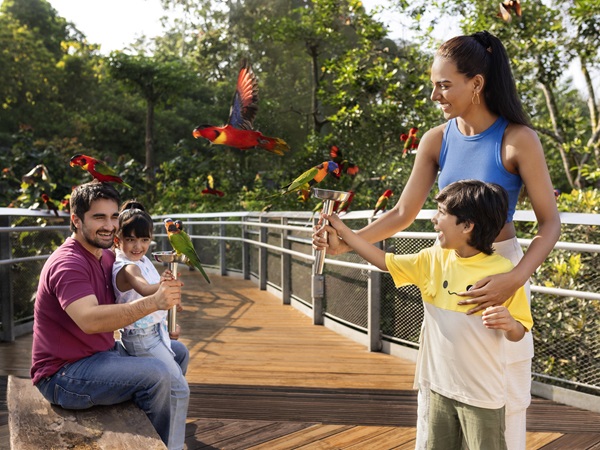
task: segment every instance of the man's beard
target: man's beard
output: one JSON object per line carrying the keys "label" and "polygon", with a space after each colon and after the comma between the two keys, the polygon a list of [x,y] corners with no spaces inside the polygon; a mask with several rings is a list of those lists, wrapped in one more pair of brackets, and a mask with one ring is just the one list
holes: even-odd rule
{"label": "man's beard", "polygon": [[[109,241],[104,241],[99,238],[95,233],[93,237],[88,234],[85,230],[81,230],[83,231],[83,237],[88,244],[97,248],[106,249],[107,249],[111,248],[113,244],[113,240]],[[113,239],[114,237],[114,231],[113,233]]]}

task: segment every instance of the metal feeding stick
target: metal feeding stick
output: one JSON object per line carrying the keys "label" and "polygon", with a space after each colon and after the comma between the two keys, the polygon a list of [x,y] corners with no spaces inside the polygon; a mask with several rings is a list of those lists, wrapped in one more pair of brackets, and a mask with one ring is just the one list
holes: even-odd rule
{"label": "metal feeding stick", "polygon": [[[324,262],[326,250],[315,250],[315,260],[313,264],[313,270],[311,279],[312,283],[313,313],[313,323],[317,325],[323,324],[323,308],[324,284],[324,277],[322,274],[324,266]],[[312,188],[313,196],[323,200],[323,204],[322,213],[327,214],[332,214],[335,202],[345,202],[350,196],[349,192]],[[329,223],[324,219],[323,226]],[[327,232],[324,232],[324,236],[327,240]]]}
{"label": "metal feeding stick", "polygon": [[[168,263],[168,268],[172,273],[174,278],[177,279],[178,258],[175,252],[164,251],[162,252],[153,252],[152,254],[156,261],[163,263]],[[176,324],[177,306],[173,306],[168,312],[167,320],[168,324],[168,331],[172,333],[176,332]]]}
{"label": "metal feeding stick", "polygon": [[[323,204],[322,213],[329,215],[332,214],[335,202],[344,202],[349,198],[350,194],[349,192],[337,191],[324,189],[312,188],[313,196],[322,200],[323,200]],[[315,261],[313,267],[313,274],[318,275],[322,274],[323,270],[325,254],[325,250],[317,250],[315,253]],[[329,221],[324,220],[322,225],[326,225]],[[327,232],[324,232],[324,237],[327,238]]]}

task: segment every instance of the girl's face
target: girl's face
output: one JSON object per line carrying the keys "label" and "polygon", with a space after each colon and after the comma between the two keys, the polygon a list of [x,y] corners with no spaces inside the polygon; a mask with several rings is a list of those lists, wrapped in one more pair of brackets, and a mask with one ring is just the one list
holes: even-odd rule
{"label": "girl's face", "polygon": [[[432,101],[437,102],[444,115],[445,120],[459,117],[463,117],[471,111],[475,109],[472,100],[474,92],[479,92],[479,88],[476,86],[479,81],[477,77],[469,78],[458,72],[455,64],[446,58],[436,57],[431,68],[431,81],[433,85],[433,90],[431,96]],[[482,91],[479,98],[483,98]]]}
{"label": "girl's face", "polygon": [[140,261],[147,252],[151,243],[151,237],[144,237],[138,238],[133,234],[128,237],[119,237],[117,241],[117,245],[123,252],[128,259],[134,261]]}

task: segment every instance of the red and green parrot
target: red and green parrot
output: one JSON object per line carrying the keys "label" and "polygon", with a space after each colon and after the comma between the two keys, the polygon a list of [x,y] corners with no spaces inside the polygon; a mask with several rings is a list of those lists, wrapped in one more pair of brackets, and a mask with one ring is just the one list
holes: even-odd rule
{"label": "red and green parrot", "polygon": [[400,141],[404,142],[404,144],[402,156],[403,158],[407,156],[409,150],[416,150],[418,147],[418,141],[417,136],[418,128],[412,127],[409,131],[408,135],[403,133],[400,137]]}
{"label": "red and green parrot", "polygon": [[290,149],[288,145],[283,139],[268,137],[253,129],[253,122],[258,109],[258,85],[256,77],[248,61],[243,60],[238,76],[236,89],[231,105],[229,118],[227,124],[221,127],[210,125],[200,125],[193,130],[193,137],[198,138],[203,137],[215,144],[230,146],[242,150],[246,150],[258,147],[281,156]]}
{"label": "red and green parrot", "polygon": [[213,176],[209,174],[207,177],[206,188],[201,191],[201,194],[205,194],[216,195],[220,197],[222,197],[225,195],[223,191],[216,189],[216,184],[215,180]]}
{"label": "red and green parrot", "polygon": [[179,256],[183,255],[187,257],[186,264],[191,267],[198,269],[206,281],[210,284],[210,281],[201,264],[200,259],[196,252],[192,242],[189,236],[183,229],[182,223],[179,227],[172,219],[168,218],[163,221],[164,222],[168,237],[170,243],[177,255]]}
{"label": "red and green parrot", "polygon": [[124,182],[122,178],[117,175],[116,171],[101,161],[86,155],[79,154],[72,157],[70,161],[70,167],[78,166],[87,171],[96,179],[101,182],[114,182],[122,184],[130,189],[132,187]]}
{"label": "red and green parrot", "polygon": [[339,171],[337,163],[330,161],[326,161],[306,171],[290,183],[282,188],[281,195],[286,194],[304,189],[309,190],[311,186],[315,185],[324,179],[327,174]]}
{"label": "red and green parrot", "polygon": [[353,200],[355,193],[354,191],[350,190],[349,193],[348,199],[341,203],[338,208],[338,215],[344,214],[347,213],[349,207]]}
{"label": "red and green parrot", "polygon": [[387,207],[389,200],[389,199],[393,194],[392,190],[388,189],[378,198],[372,217],[373,217],[380,211],[385,211]]}
{"label": "red and green parrot", "polygon": [[50,198],[46,193],[41,193],[41,197],[48,210],[53,212],[55,216],[59,216],[58,212],[58,208],[56,205]]}

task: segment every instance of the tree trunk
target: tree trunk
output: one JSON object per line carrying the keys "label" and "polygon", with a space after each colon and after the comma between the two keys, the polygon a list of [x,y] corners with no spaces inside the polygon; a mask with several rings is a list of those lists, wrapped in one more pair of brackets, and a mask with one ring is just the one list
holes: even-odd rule
{"label": "tree trunk", "polygon": [[154,170],[155,166],[153,141],[154,127],[154,109],[155,103],[153,100],[147,99],[146,121],[145,132],[145,153],[146,161],[145,165],[146,179],[151,182],[154,178]]}

